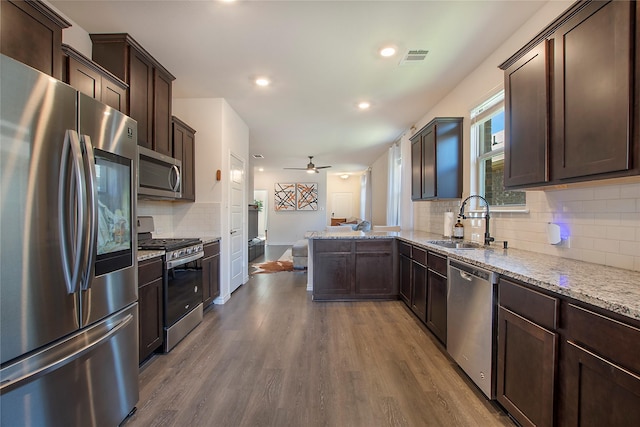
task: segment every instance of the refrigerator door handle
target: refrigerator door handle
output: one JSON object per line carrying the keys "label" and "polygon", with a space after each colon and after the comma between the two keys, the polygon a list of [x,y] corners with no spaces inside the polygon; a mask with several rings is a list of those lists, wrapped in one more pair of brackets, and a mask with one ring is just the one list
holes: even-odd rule
{"label": "refrigerator door handle", "polygon": [[84,248],[82,256],[82,262],[85,268],[83,272],[83,279],[81,282],[81,289],[86,290],[90,287],[91,281],[91,274],[95,262],[96,252],[97,218],[97,205],[98,203],[96,193],[96,174],[95,159],[93,151],[93,147],[89,135],[82,135],[81,139],[83,151],[83,164],[85,175],[85,179],[87,198],[87,214],[86,235],[84,241]]}
{"label": "refrigerator door handle", "polygon": [[[82,267],[81,259],[82,255],[82,241],[84,234],[79,229],[75,230],[75,241],[74,247],[70,247],[70,241],[72,234],[72,223],[75,219],[74,215],[68,215],[66,208],[71,206],[71,196],[66,185],[66,177],[71,167],[77,194],[77,208],[78,221],[83,221],[86,196],[84,186],[84,172],[82,166],[82,156],[78,134],[73,130],[66,130],[60,164],[60,171],[58,187],[58,217],[59,235],[63,272],[67,292],[71,294],[78,291],[79,278]],[[69,165],[70,156],[73,162]]]}
{"label": "refrigerator door handle", "polygon": [[[129,314],[104,334],[98,337],[82,347],[74,351],[65,357],[57,359],[53,362],[32,370],[16,378],[5,378],[5,375],[0,376],[0,395],[4,394],[19,386],[26,381],[31,381],[52,371],[59,369],[64,366],[92,351],[97,347],[109,340],[112,336],[116,334],[133,320],[133,316]],[[23,372],[19,369],[17,373]]]}

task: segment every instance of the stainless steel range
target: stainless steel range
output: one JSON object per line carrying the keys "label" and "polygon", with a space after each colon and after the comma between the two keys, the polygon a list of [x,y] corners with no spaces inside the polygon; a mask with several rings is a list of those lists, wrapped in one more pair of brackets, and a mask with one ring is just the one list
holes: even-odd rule
{"label": "stainless steel range", "polygon": [[203,316],[202,293],[202,271],[195,261],[204,257],[202,241],[196,238],[152,238],[152,232],[154,228],[152,217],[138,217],[138,248],[144,250],[165,250],[163,270],[164,274],[163,286],[164,324],[164,351],[168,352],[202,321]]}

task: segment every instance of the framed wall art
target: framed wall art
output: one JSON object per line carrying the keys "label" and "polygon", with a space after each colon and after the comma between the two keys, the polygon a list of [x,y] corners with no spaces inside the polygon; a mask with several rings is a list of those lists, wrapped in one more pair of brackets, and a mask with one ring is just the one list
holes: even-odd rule
{"label": "framed wall art", "polygon": [[276,183],[274,191],[274,209],[277,211],[292,211],[296,210],[296,183]]}
{"label": "framed wall art", "polygon": [[302,211],[318,211],[318,183],[296,183],[296,203],[297,201],[296,209]]}

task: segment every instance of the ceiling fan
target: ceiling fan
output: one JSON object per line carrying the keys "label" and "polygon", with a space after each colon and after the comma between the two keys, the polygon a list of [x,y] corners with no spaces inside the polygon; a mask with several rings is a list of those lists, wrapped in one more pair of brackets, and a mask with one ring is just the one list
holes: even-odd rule
{"label": "ceiling fan", "polygon": [[332,166],[315,166],[312,160],[314,156],[308,156],[309,158],[309,162],[306,167],[307,168],[286,168],[286,167],[283,169],[300,170],[304,170],[308,173],[320,173],[319,169],[331,168],[330,167]]}

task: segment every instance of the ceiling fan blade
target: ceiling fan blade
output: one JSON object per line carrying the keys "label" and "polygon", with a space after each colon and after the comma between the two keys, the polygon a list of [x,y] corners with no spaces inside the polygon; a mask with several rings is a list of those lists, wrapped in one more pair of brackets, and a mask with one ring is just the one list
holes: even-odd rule
{"label": "ceiling fan blade", "polygon": [[315,172],[315,173],[319,173],[319,169],[331,168],[330,167],[332,166],[320,166],[316,167],[312,160],[314,156],[308,156],[309,158],[309,163],[308,163],[306,168],[298,168],[286,167],[282,169],[297,170],[304,170],[310,173]]}

